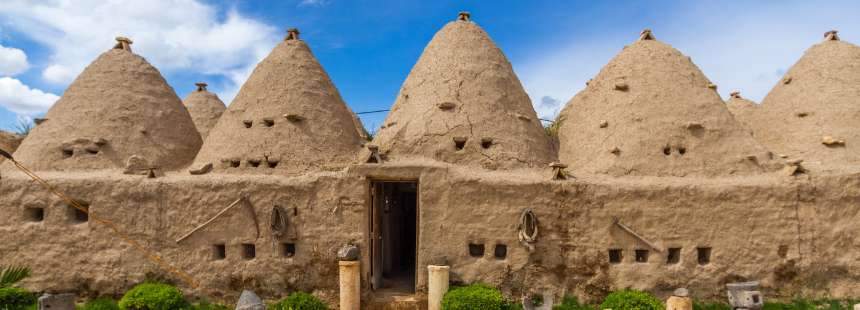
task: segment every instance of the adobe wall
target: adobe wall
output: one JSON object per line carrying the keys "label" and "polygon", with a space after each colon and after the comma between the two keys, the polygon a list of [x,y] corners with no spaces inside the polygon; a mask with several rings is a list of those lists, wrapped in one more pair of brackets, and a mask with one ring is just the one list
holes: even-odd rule
{"label": "adobe wall", "polygon": [[[44,177],[69,195],[88,202],[93,215],[115,221],[135,238],[160,251],[163,257],[222,295],[207,298],[233,300],[243,288],[252,288],[265,298],[276,298],[294,290],[311,291],[333,302],[337,297],[337,248],[349,242],[361,246],[363,266],[368,266],[367,231],[368,179],[419,179],[418,289],[426,290],[426,264],[449,263],[452,282],[484,282],[500,286],[505,293],[515,296],[535,292],[574,293],[590,301],[609,291],[629,287],[666,294],[678,286],[688,287],[696,298],[723,298],[725,282],[749,279],[761,280],[767,296],[813,295],[860,296],[857,243],[860,193],[860,173],[811,178],[778,176],[714,179],[642,178],[616,179],[584,176],[570,181],[550,181],[548,171],[491,172],[439,164],[417,163],[354,166],[342,172],[293,177],[264,176],[176,175],[153,179],[122,175],[45,173]],[[77,291],[91,295],[118,294],[147,277],[168,277],[97,222],[75,224],[61,202],[21,175],[6,173],[0,181],[0,262],[32,266],[35,274],[23,284],[34,290]],[[520,214],[526,207],[535,210],[539,223],[539,238],[532,253],[516,239]],[[178,244],[175,240],[220,211],[246,193],[261,226],[259,239],[250,212],[241,205]],[[268,220],[275,204],[287,209],[292,230],[284,240],[273,240]],[[613,224],[615,218],[662,249],[660,254]],[[27,222],[27,207],[45,207],[43,222]],[[710,263],[702,266],[697,263],[697,247],[711,247]],[[666,264],[666,247],[681,247],[678,264]],[[242,243],[255,243],[256,258],[242,259]],[[607,252],[610,248],[622,250],[622,263],[609,264]],[[468,243],[485,245],[485,254],[478,258],[469,255]],[[648,263],[634,262],[634,249],[649,249]],[[225,243],[226,259],[213,258],[213,245]],[[284,257],[281,243],[295,243],[295,257]],[[496,244],[508,247],[505,259],[493,257]],[[367,295],[367,274],[363,268],[363,289]],[[200,291],[185,290],[193,295],[207,295]]]}

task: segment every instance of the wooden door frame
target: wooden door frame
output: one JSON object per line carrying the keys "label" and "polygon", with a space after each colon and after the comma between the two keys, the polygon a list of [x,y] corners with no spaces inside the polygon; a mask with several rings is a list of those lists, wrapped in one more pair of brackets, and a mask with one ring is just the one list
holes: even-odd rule
{"label": "wooden door frame", "polygon": [[[384,256],[378,251],[374,251],[374,239],[376,231],[372,228],[381,229],[381,218],[378,226],[374,224],[376,213],[373,212],[380,208],[376,205],[379,200],[379,196],[384,192],[384,188],[378,187],[386,183],[414,183],[416,187],[415,210],[415,232],[414,241],[415,245],[414,260],[413,290],[417,289],[418,274],[419,270],[418,266],[419,262],[420,218],[420,206],[421,190],[419,178],[399,178],[395,179],[383,178],[368,178],[368,193],[370,197],[367,207],[368,222],[366,226],[368,246],[369,251],[368,262],[369,266],[367,276],[371,291],[378,289],[374,287],[374,275],[377,268],[374,268],[374,264],[377,260],[380,268],[383,262]],[[377,188],[381,191],[376,194]]]}

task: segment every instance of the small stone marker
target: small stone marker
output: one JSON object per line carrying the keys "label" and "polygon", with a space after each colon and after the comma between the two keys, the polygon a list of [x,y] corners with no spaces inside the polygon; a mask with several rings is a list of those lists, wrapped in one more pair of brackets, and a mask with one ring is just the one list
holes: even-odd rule
{"label": "small stone marker", "polygon": [[726,284],[729,302],[733,309],[760,310],[763,306],[763,299],[760,292],[758,290],[759,282],[755,281],[749,281],[751,282],[731,283]]}
{"label": "small stone marker", "polygon": [[75,301],[76,295],[69,293],[64,293],[62,294],[45,294],[38,298],[38,310],[75,310]]}
{"label": "small stone marker", "polygon": [[340,261],[357,261],[359,257],[360,251],[358,247],[350,244],[351,245],[346,245],[342,247],[338,250],[337,256]]}
{"label": "small stone marker", "polygon": [[237,303],[235,310],[266,310],[266,306],[262,299],[253,292],[248,290],[243,290]]}
{"label": "small stone marker", "polygon": [[667,299],[666,304],[666,310],[692,310],[692,300],[689,296],[689,291],[685,288],[678,288],[673,292],[672,296]]}

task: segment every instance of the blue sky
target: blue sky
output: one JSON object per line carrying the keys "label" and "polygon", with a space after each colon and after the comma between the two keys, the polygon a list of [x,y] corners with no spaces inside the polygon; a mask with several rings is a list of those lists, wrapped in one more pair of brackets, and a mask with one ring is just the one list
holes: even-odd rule
{"label": "blue sky", "polygon": [[[204,81],[228,104],[253,68],[283,37],[287,28],[297,26],[347,102],[356,112],[390,108],[404,79],[434,33],[463,10],[472,12],[472,19],[484,28],[508,56],[541,117],[550,118],[624,46],[636,39],[641,28],[652,28],[657,38],[672,45],[688,55],[718,86],[725,99],[732,90],[740,90],[745,97],[759,101],[809,46],[820,41],[825,30],[838,29],[843,40],[860,43],[860,2],[854,1],[581,1],[406,1],[310,0],[280,1],[139,0],[115,1],[88,0],[58,1],[4,0],[0,4],[0,129],[12,129],[18,117],[37,117],[43,114],[87,64],[113,45],[115,35],[126,35],[134,40],[133,50],[155,64],[182,99],[194,88],[193,82]],[[361,115],[367,127],[376,128],[385,117],[385,113]]]}

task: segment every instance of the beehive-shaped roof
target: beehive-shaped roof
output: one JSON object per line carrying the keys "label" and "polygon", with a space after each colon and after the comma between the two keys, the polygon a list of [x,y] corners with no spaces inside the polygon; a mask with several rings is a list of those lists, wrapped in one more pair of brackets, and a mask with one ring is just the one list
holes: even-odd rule
{"label": "beehive-shaped roof", "polygon": [[82,72],[47,113],[44,121],[32,130],[15,153],[15,158],[33,170],[84,170],[124,168],[129,158],[133,155],[145,160],[150,168],[175,169],[189,165],[203,143],[189,115],[172,88],[166,82],[157,69],[152,66],[142,57],[131,52],[131,41],[120,37],[115,47],[101,55]]}
{"label": "beehive-shaped roof", "polygon": [[354,161],[362,142],[353,117],[327,74],[314,56],[306,43],[298,38],[298,30],[291,29],[286,39],[278,44],[266,58],[258,64],[233,101],[210,132],[192,168],[199,169],[211,163],[217,173],[293,174],[320,169],[336,169]]}
{"label": "beehive-shaped roof", "polygon": [[772,155],[754,141],[750,134],[732,116],[710,82],[691,60],[672,47],[654,39],[650,31],[646,29],[638,41],[626,47],[605,66],[586,88],[575,96],[561,113],[562,123],[559,130],[561,162],[569,165],[572,170],[600,174],[654,176],[720,176],[750,174],[776,169],[779,165],[773,165]]}
{"label": "beehive-shaped roof", "polygon": [[752,101],[741,97],[740,92],[735,91],[731,93],[729,100],[726,102],[726,106],[735,119],[747,128],[752,128],[751,126],[757,113],[759,105]]}
{"label": "beehive-shaped roof", "polygon": [[183,101],[190,114],[195,126],[204,140],[207,137],[209,132],[215,125],[226,108],[223,102],[219,99],[217,95],[211,92],[206,89],[207,83],[196,83],[197,90],[189,94]]}
{"label": "beehive-shaped roof", "polygon": [[504,54],[478,25],[469,20],[468,13],[461,13],[459,20],[450,22],[433,37],[404,83],[389,115],[373,142],[391,160],[406,157],[423,157],[458,164],[481,166],[488,169],[544,166],[554,158],[550,145],[528,97]]}
{"label": "beehive-shaped roof", "polygon": [[793,159],[802,159],[806,167],[815,170],[816,166],[822,170],[830,170],[849,165],[857,165],[860,161],[860,96],[860,47],[840,40],[833,31],[827,33],[824,41],[809,48],[796,64],[792,67],[765,98],[760,109],[760,117],[754,128],[759,139],[775,153],[787,155]]}

